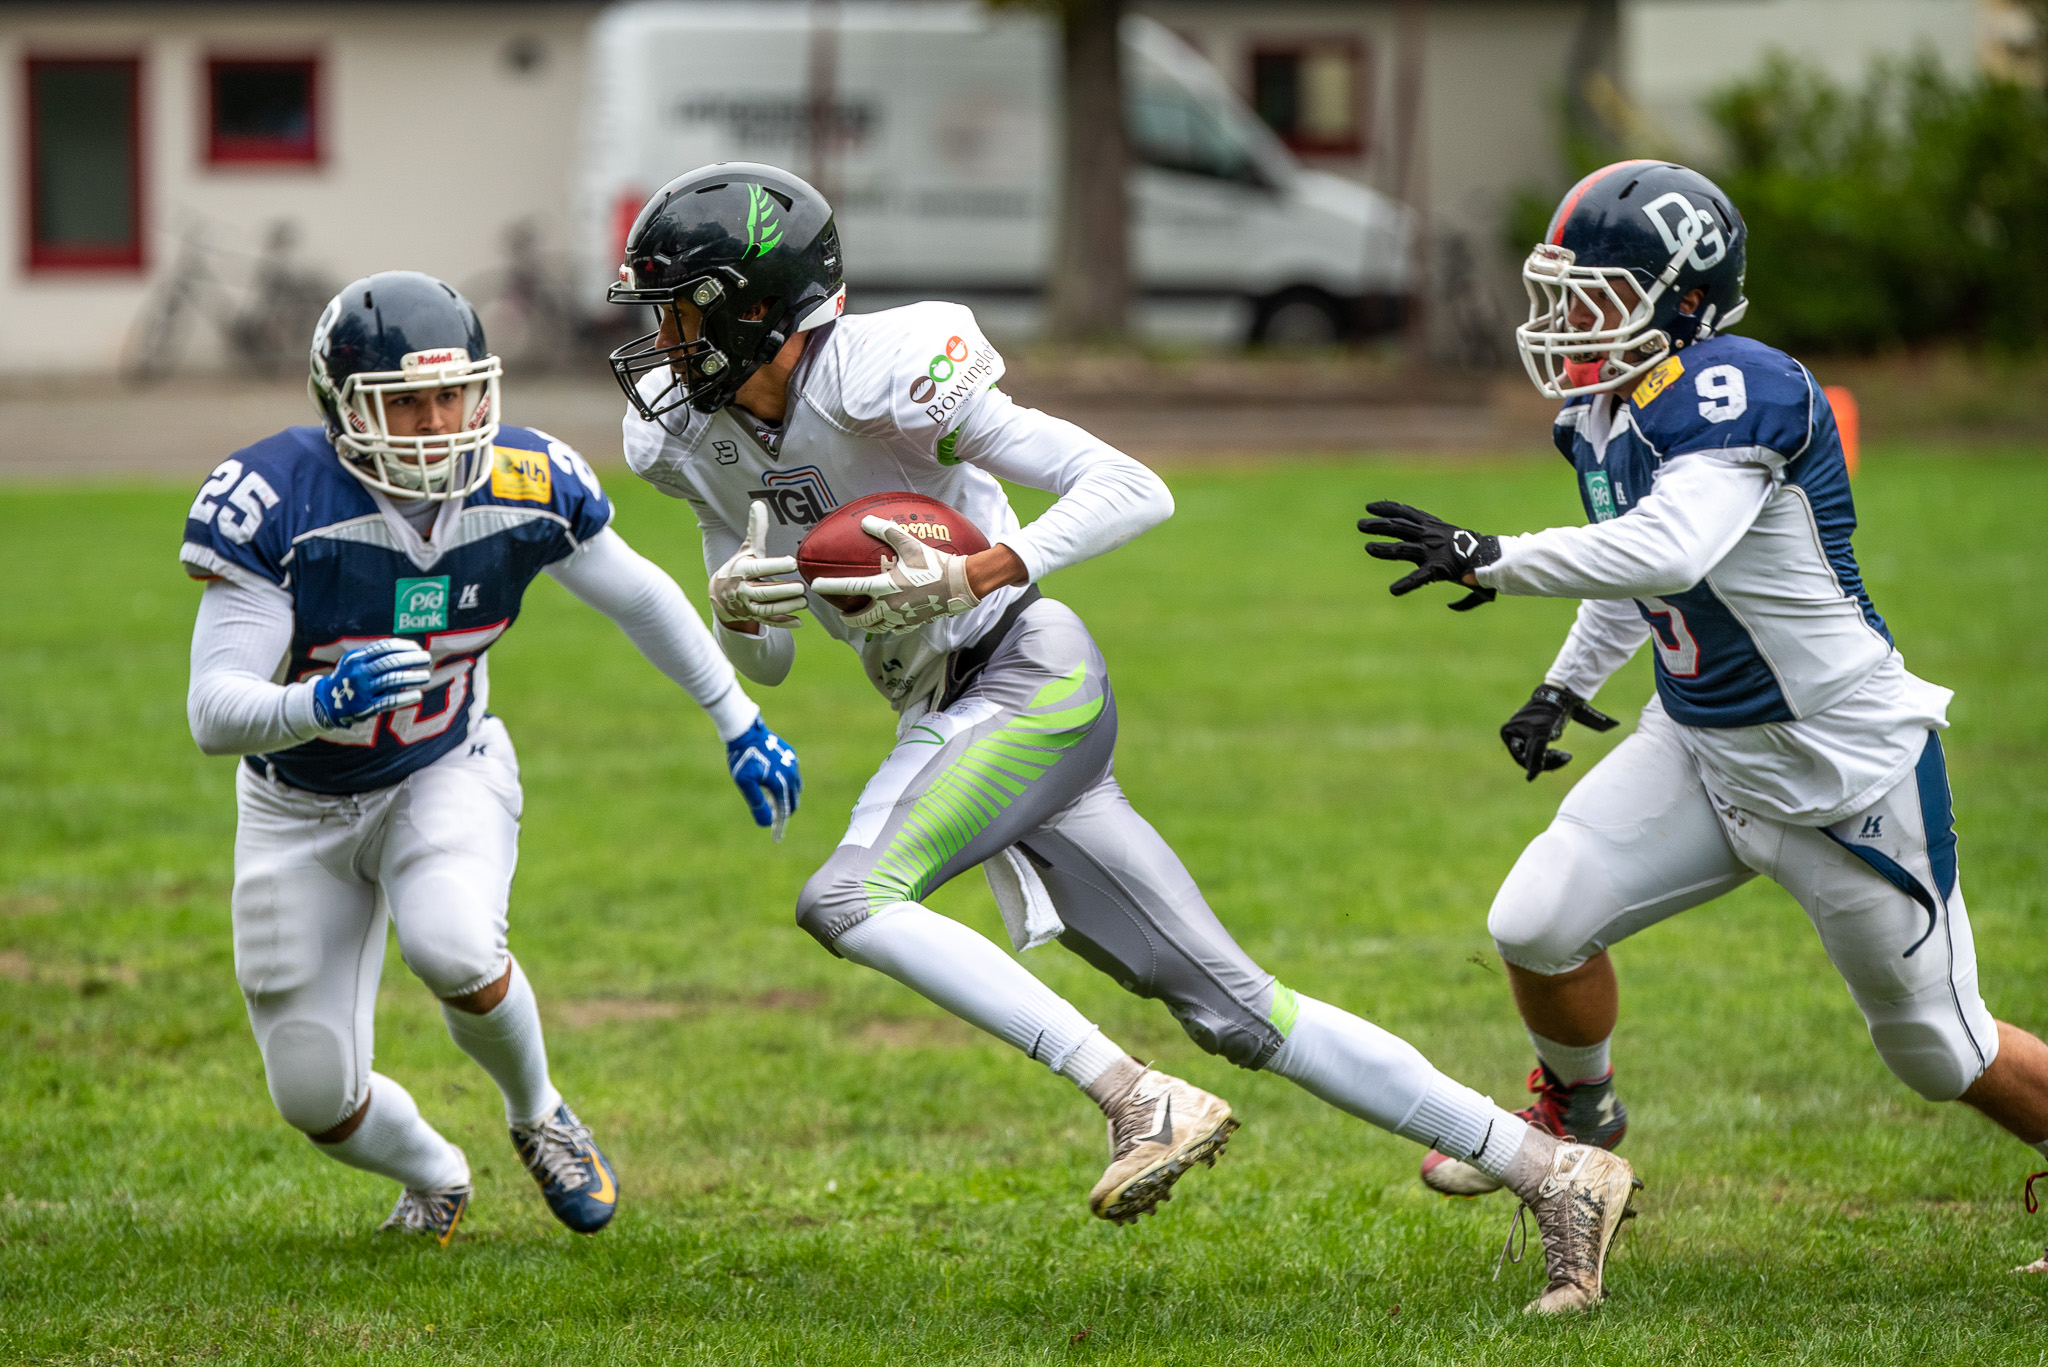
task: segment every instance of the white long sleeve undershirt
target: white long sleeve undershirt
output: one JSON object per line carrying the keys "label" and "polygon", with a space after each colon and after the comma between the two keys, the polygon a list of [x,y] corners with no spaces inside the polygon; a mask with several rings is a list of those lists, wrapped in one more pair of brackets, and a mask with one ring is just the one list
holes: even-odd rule
{"label": "white long sleeve undershirt", "polygon": [[[281,685],[276,678],[289,650],[294,620],[291,596],[271,586],[223,579],[209,583],[201,601],[192,641],[188,720],[199,747],[207,754],[256,754],[287,748],[323,734],[313,716],[313,680]],[[546,570],[576,597],[611,618],[657,668],[684,689],[710,715],[723,741],[742,735],[760,714],[675,581],[608,529]]]}
{"label": "white long sleeve undershirt", "polygon": [[1071,422],[1017,403],[998,389],[981,394],[960,427],[959,457],[1004,480],[1055,493],[1058,500],[1024,528],[997,537],[1023,560],[1032,581],[1120,547],[1173,516],[1174,500],[1164,481],[1147,467]]}
{"label": "white long sleeve undershirt", "polygon": [[1568,689],[1582,699],[1592,699],[1616,671],[1632,658],[1648,638],[1650,628],[1632,599],[1588,599],[1582,601],[1570,632],[1544,679],[1547,684]]}
{"label": "white long sleeve undershirt", "polygon": [[768,687],[779,686],[786,678],[793,664],[796,640],[791,629],[762,623],[757,634],[751,635],[729,628],[722,622],[715,622],[714,634],[721,651],[740,673],[750,680]]}
{"label": "white long sleeve undershirt", "polygon": [[1645,598],[1681,592],[1696,585],[1723,559],[1756,520],[1775,486],[1772,471],[1764,464],[1728,461],[1703,451],[1676,456],[1661,468],[1651,489],[1628,514],[1602,522],[1500,538],[1501,558],[1475,572],[1479,584],[1513,595],[1608,599]]}

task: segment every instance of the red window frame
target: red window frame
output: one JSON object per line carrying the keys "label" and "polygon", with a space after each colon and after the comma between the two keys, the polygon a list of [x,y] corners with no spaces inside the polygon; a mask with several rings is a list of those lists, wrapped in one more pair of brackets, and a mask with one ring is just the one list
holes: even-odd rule
{"label": "red window frame", "polygon": [[[246,167],[274,166],[297,167],[319,166],[323,157],[320,55],[295,54],[291,55],[210,55],[204,60],[205,116],[205,161],[209,166]],[[224,69],[302,70],[306,76],[308,105],[308,129],[304,139],[224,137],[220,131],[218,78]]]}
{"label": "red window frame", "polygon": [[[29,269],[36,272],[58,270],[139,270],[145,266],[145,203],[143,117],[144,94],[141,56],[128,54],[41,54],[29,52],[22,59],[23,128],[25,133],[22,161],[23,240]],[[69,66],[123,67],[128,70],[130,98],[129,107],[131,236],[125,243],[79,247],[43,242],[38,235],[41,203],[37,161],[39,138],[35,79],[40,69]]]}
{"label": "red window frame", "polygon": [[1312,54],[1337,51],[1349,57],[1352,73],[1351,133],[1344,138],[1318,138],[1297,133],[1278,133],[1288,147],[1299,154],[1315,156],[1364,156],[1370,144],[1370,125],[1372,70],[1370,45],[1356,36],[1311,34],[1256,42],[1250,47],[1248,93],[1256,108],[1258,64],[1262,58],[1291,57],[1298,61]]}

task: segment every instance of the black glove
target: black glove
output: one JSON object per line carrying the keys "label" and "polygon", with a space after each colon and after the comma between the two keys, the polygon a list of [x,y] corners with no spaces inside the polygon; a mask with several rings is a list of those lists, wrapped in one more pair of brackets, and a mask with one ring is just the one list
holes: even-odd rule
{"label": "black glove", "polygon": [[1570,690],[1545,683],[1537,687],[1530,698],[1499,731],[1514,761],[1525,769],[1527,780],[1533,782],[1540,773],[1559,769],[1572,760],[1571,752],[1547,748],[1563,736],[1568,721],[1574,720],[1600,733],[1615,728],[1617,721],[1589,705]]}
{"label": "black glove", "polygon": [[[1420,566],[1390,586],[1393,596],[1402,596],[1426,584],[1439,581],[1461,584],[1465,575],[1500,558],[1498,538],[1462,529],[1413,507],[1398,502],[1380,501],[1367,505],[1374,517],[1358,521],[1358,530],[1369,535],[1392,537],[1395,541],[1367,543],[1366,551],[1375,558],[1408,561]],[[1496,590],[1480,587],[1448,606],[1455,611],[1467,611],[1496,599]]]}

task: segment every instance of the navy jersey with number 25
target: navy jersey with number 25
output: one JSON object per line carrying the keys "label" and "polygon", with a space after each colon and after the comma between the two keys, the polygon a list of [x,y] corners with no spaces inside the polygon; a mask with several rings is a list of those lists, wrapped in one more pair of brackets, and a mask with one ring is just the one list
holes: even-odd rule
{"label": "navy jersey with number 25", "polygon": [[321,793],[359,793],[393,784],[459,746],[484,713],[487,691],[484,653],[516,620],[525,588],[545,566],[565,558],[609,525],[612,509],[587,463],[571,448],[539,431],[506,425],[498,431],[490,480],[455,507],[444,504],[426,540],[381,511],[367,489],[342,466],[322,427],[289,428],[236,453],[213,470],[188,512],[180,558],[191,576],[274,586],[292,596],[294,637],[276,681],[287,684],[327,672],[348,649],[393,635],[417,640],[432,656],[433,670],[423,701],[262,758],[278,778],[295,787]]}
{"label": "navy jersey with number 25", "polygon": [[1690,452],[1766,469],[1774,485],[1756,521],[1701,582],[1675,595],[1636,599],[1655,646],[1657,687],[1669,715],[1684,725],[1708,728],[1742,727],[1807,718],[1853,694],[1892,652],[1890,634],[1867,594],[1850,544],[1856,521],[1840,440],[1828,402],[1810,373],[1793,358],[1751,339],[1724,334],[1678,352],[1654,367],[1628,395],[1604,394],[1572,401],[1558,415],[1553,439],[1575,468],[1586,513],[1595,523],[1626,515],[1648,494],[1664,464]]}

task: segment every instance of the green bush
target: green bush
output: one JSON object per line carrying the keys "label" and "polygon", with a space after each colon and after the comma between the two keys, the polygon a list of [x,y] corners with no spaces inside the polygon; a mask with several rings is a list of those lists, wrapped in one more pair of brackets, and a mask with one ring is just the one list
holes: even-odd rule
{"label": "green bush", "polygon": [[1943,340],[2031,350],[2048,337],[2048,101],[2040,91],[1993,79],[1958,81],[1926,59],[1904,66],[1878,66],[1861,90],[1844,90],[1817,73],[1782,60],[1712,98],[1708,109],[1726,147],[1727,163],[1707,170],[1735,200],[1750,228],[1748,292],[1753,304],[1743,331],[1788,349],[1864,352]]}

